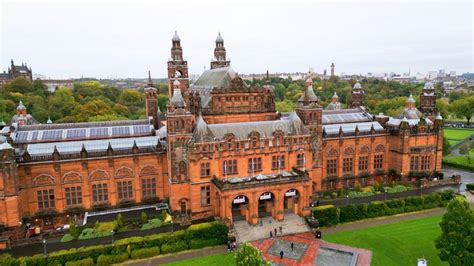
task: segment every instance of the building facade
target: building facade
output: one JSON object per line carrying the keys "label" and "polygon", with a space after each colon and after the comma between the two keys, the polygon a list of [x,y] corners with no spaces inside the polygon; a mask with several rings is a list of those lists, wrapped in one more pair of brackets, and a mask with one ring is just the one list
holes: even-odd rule
{"label": "building facade", "polygon": [[[441,170],[443,132],[441,116],[429,117],[418,110],[412,97],[408,98],[404,111],[398,116],[371,115],[364,106],[362,85],[354,84],[351,107],[343,110],[336,94],[329,109],[323,109],[313,87],[312,78],[307,78],[305,88],[293,112],[282,114],[276,111],[274,89],[269,83],[260,87],[250,86],[232,69],[226,55],[223,38],[220,33],[216,39],[215,58],[208,69],[191,85],[188,78],[188,66],[183,56],[180,38],[176,32],[172,39],[171,56],[167,63],[171,98],[167,106],[166,121],[161,121],[156,99],[157,91],[151,84],[145,89],[147,118],[143,120],[60,124],[13,124],[0,140],[0,223],[7,227],[15,227],[27,217],[45,229],[66,222],[73,217],[80,218],[85,211],[97,210],[166,201],[173,212],[189,219],[219,217],[230,224],[239,219],[255,225],[260,217],[269,215],[281,221],[288,212],[309,216],[311,203],[323,192],[368,185],[394,178],[407,180],[421,175],[432,175]],[[430,111],[435,97],[421,103],[420,109]]]}
{"label": "building facade", "polygon": [[8,69],[8,72],[6,72],[0,73],[0,84],[5,84],[5,83],[18,77],[23,77],[31,81],[32,81],[32,72],[31,67],[28,67],[27,64],[23,63],[20,65],[15,65],[13,60],[11,60],[11,65]]}

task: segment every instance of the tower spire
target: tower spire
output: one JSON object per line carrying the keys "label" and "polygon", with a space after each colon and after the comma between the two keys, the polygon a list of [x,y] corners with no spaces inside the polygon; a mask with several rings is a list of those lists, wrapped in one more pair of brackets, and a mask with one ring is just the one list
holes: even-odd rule
{"label": "tower spire", "polygon": [[224,41],[222,36],[220,32],[218,32],[218,35],[215,42],[216,46],[214,50],[214,58],[212,62],[211,60],[211,69],[219,68],[223,67],[227,67],[230,65],[230,61],[226,59],[226,51],[224,47]]}

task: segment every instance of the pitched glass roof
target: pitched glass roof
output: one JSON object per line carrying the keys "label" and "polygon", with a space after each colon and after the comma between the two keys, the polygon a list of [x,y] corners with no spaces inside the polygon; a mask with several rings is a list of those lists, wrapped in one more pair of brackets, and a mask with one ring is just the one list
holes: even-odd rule
{"label": "pitched glass roof", "polygon": [[327,134],[334,134],[339,133],[340,128],[342,127],[343,132],[346,133],[354,133],[357,125],[360,132],[367,132],[371,130],[372,124],[375,130],[383,130],[384,128],[377,122],[362,122],[360,123],[350,123],[338,124],[324,125],[323,128]]}

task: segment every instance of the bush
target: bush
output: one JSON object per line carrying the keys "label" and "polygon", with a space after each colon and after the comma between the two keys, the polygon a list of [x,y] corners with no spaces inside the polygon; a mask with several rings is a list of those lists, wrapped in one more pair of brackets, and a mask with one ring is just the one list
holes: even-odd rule
{"label": "bush", "polygon": [[225,241],[222,241],[222,239],[218,239],[214,238],[215,239],[193,239],[189,241],[189,248],[192,249],[198,249],[210,246],[214,246],[224,244]]}
{"label": "bush", "polygon": [[188,245],[186,241],[182,240],[176,242],[164,244],[163,245],[161,248],[162,255],[163,254],[173,253],[181,251],[186,250],[188,249]]}
{"label": "bush", "polygon": [[409,212],[418,211],[423,209],[423,198],[418,196],[414,196],[416,197],[409,197],[405,198],[405,212]]}
{"label": "bush", "polygon": [[436,208],[437,207],[442,206],[442,201],[441,196],[437,193],[433,193],[428,195],[423,196],[423,208],[426,209]]}
{"label": "bush", "polygon": [[386,207],[387,207],[386,212],[387,215],[392,215],[402,213],[404,212],[405,202],[403,199],[392,199],[394,200],[385,201]]}
{"label": "bush", "polygon": [[372,186],[366,186],[368,187],[363,187],[360,189],[362,193],[363,192],[370,192],[374,193],[375,191],[374,187]]}
{"label": "bush", "polygon": [[350,204],[351,205],[347,205],[340,207],[340,222],[342,223],[360,220],[365,218],[365,217],[367,210],[367,205],[365,204],[356,205]]}
{"label": "bush", "polygon": [[136,249],[141,248],[144,246],[144,238],[139,236],[133,236],[135,237],[131,237],[117,240],[114,242],[115,246],[116,246],[122,249],[126,248],[126,246],[130,245],[132,249]]}
{"label": "bush", "polygon": [[406,187],[402,185],[397,185],[393,187],[387,189],[387,193],[394,193],[403,192],[408,190],[407,187]]}
{"label": "bush", "polygon": [[213,222],[197,224],[191,226],[185,230],[186,234],[185,236],[187,240],[196,239],[207,239],[216,238],[221,239],[223,244],[227,239],[228,229],[226,225],[218,221]]}
{"label": "bush", "polygon": [[78,238],[79,240],[90,239],[95,238],[108,236],[112,235],[112,232],[108,231],[101,231],[97,229],[93,228],[85,228],[81,233]]}
{"label": "bush", "polygon": [[470,191],[474,191],[474,183],[470,183],[466,184],[466,189]]}
{"label": "bush", "polygon": [[155,256],[160,255],[160,248],[158,247],[151,247],[149,248],[145,248],[134,250],[131,253],[131,259],[138,259],[147,258]]}
{"label": "bush", "polygon": [[5,266],[14,266],[19,265],[19,260],[16,259],[9,254],[7,253],[5,254],[0,255],[0,265]]}
{"label": "bush", "polygon": [[146,223],[141,226],[140,230],[147,230],[160,227],[162,224],[162,222],[159,218],[155,218],[150,220]]}
{"label": "bush", "polygon": [[367,211],[366,216],[367,218],[371,218],[383,216],[385,215],[385,206],[384,202],[380,201],[373,201],[367,205]]}
{"label": "bush", "polygon": [[327,205],[323,206],[313,207],[313,217],[315,217],[319,222],[320,226],[330,226],[338,224],[340,221],[340,210],[334,206],[332,205]]}
{"label": "bush", "polygon": [[[455,192],[453,190],[449,189],[447,190],[445,190],[439,193],[443,202],[446,203],[448,202],[455,197]],[[444,205],[446,205],[445,203]]]}
{"label": "bush", "polygon": [[65,266],[93,266],[94,264],[94,260],[91,258],[89,257],[84,259],[76,261],[70,261],[66,262]]}
{"label": "bush", "polygon": [[349,197],[352,198],[365,197],[374,195],[374,193],[372,192],[362,192],[364,191],[359,192],[355,191],[352,191],[348,193]]}
{"label": "bush", "polygon": [[119,253],[121,254],[105,255],[100,255],[97,260],[97,265],[100,266],[110,265],[120,263],[125,261],[129,259],[129,255],[126,253]]}
{"label": "bush", "polygon": [[149,235],[144,237],[145,244],[143,245],[146,247],[152,247],[157,246],[162,247],[162,245],[179,241],[185,239],[185,231],[183,230],[179,230],[179,231],[164,233]]}
{"label": "bush", "polygon": [[60,241],[63,242],[68,242],[74,240],[75,238],[74,236],[68,233],[66,234],[62,237]]}

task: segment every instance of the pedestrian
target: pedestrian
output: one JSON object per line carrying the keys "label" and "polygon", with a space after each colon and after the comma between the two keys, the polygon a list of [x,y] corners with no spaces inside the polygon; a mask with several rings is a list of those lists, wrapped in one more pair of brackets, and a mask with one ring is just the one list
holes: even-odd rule
{"label": "pedestrian", "polygon": [[294,243],[291,243],[291,249],[293,252],[294,248]]}
{"label": "pedestrian", "polygon": [[277,236],[277,228],[275,228],[274,231],[274,235]]}
{"label": "pedestrian", "polygon": [[319,202],[320,204],[319,200],[319,198],[316,203],[316,206],[319,206]]}
{"label": "pedestrian", "polygon": [[282,226],[279,226],[279,231],[281,236],[282,234],[282,228],[283,230]]}
{"label": "pedestrian", "polygon": [[280,258],[283,259],[284,253],[281,249],[280,254]]}
{"label": "pedestrian", "polygon": [[236,241],[232,242],[231,247],[231,249],[233,252],[236,248],[236,242],[234,242]]}
{"label": "pedestrian", "polygon": [[231,251],[231,244],[229,240],[227,243],[227,250],[228,252]]}
{"label": "pedestrian", "polygon": [[270,236],[272,239],[273,235],[273,232],[271,230],[270,232]]}

